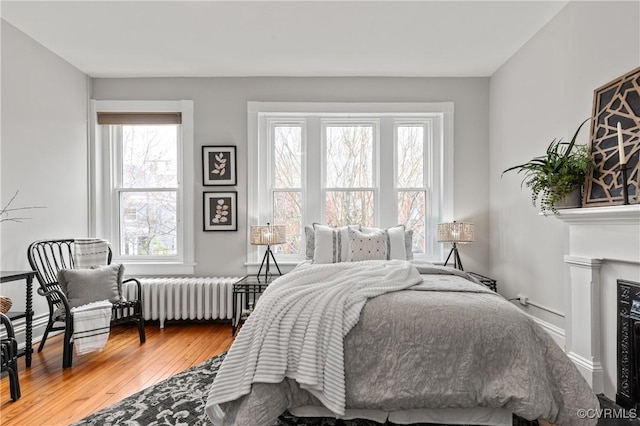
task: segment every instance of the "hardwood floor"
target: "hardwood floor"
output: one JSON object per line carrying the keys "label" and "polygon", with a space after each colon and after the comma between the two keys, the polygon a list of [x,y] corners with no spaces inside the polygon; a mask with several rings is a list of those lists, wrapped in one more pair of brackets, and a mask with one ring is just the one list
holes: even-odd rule
{"label": "hardwood floor", "polygon": [[[43,426],[68,425],[141,390],[202,362],[229,349],[232,343],[231,326],[201,322],[169,322],[162,331],[156,322],[150,322],[146,329],[147,341],[140,346],[136,327],[130,326],[120,326],[112,327],[110,338],[103,351],[74,357],[72,368],[62,371],[62,335],[51,337],[41,353],[34,353],[31,369],[25,368],[23,357],[19,362],[19,374],[22,397],[16,402],[11,401],[9,393],[9,378],[4,376],[0,381],[0,426]],[[599,419],[598,425],[606,426],[639,425],[636,420]],[[603,407],[620,409],[609,401],[601,400]]]}
{"label": "hardwood floor", "polygon": [[34,354],[31,368],[25,368],[24,358],[19,359],[19,377],[22,396],[16,403],[10,400],[8,376],[0,380],[0,424],[4,426],[14,426],[67,425],[160,381],[227,350],[233,341],[230,325],[196,322],[170,322],[161,331],[157,323],[151,322],[146,327],[146,343],[140,344],[136,327],[124,325],[112,327],[110,338],[102,352],[95,352],[80,356],[74,355],[72,368],[62,371],[62,335],[49,338],[42,352]]}

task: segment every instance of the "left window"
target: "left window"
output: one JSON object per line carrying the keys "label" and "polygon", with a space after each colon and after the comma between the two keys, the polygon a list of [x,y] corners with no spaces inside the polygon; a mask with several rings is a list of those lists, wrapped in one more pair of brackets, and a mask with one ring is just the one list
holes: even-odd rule
{"label": "left window", "polygon": [[193,273],[193,180],[189,165],[193,165],[193,107],[191,101],[92,101],[92,115],[94,119],[94,142],[91,154],[94,158],[93,186],[95,190],[91,198],[93,223],[92,228],[96,236],[108,239],[111,243],[115,261],[126,264],[128,273],[148,274]]}

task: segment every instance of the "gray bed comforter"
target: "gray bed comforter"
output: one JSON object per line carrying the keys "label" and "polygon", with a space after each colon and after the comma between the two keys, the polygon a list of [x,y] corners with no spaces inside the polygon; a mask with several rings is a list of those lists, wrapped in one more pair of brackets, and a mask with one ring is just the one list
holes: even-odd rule
{"label": "gray bed comforter", "polygon": [[[479,406],[503,408],[527,419],[543,419],[558,425],[595,425],[597,420],[579,418],[579,409],[594,409],[600,407],[596,396],[560,347],[530,318],[502,297],[477,283],[467,280],[456,270],[433,267],[418,268],[424,274],[424,282],[409,289],[386,294],[370,299],[362,310],[360,320],[344,339],[344,356],[347,408],[392,411],[423,408],[470,408]],[[274,424],[278,416],[288,408],[320,404],[318,400],[290,379],[274,384],[254,383],[249,394],[221,406],[225,413],[225,424],[265,426]]]}

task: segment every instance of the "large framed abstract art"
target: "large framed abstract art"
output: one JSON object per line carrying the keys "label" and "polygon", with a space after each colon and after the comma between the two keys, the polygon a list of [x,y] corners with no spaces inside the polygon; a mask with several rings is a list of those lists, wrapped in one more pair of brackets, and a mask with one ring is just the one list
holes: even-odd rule
{"label": "large framed abstract art", "polygon": [[586,178],[583,202],[583,207],[617,205],[624,204],[623,189],[623,175],[620,164],[626,164],[626,185],[629,205],[640,203],[640,68],[639,67],[595,90],[591,126],[590,151],[594,160],[595,166],[590,176]]}

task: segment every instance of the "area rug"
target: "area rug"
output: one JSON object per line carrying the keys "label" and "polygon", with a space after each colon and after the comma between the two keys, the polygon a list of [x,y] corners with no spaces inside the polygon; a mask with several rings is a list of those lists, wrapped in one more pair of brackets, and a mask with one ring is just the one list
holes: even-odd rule
{"label": "area rug", "polygon": [[[97,412],[73,424],[72,426],[107,426],[116,425],[139,426],[181,425],[186,426],[203,426],[211,425],[204,411],[209,388],[226,354],[221,354],[187,370],[139,392],[111,406]],[[304,425],[309,426],[379,426],[379,423],[366,420],[343,420],[328,418],[298,418],[287,412],[280,417],[274,426]],[[514,417],[514,425],[522,426],[538,424]],[[422,424],[419,426],[438,426]]]}

